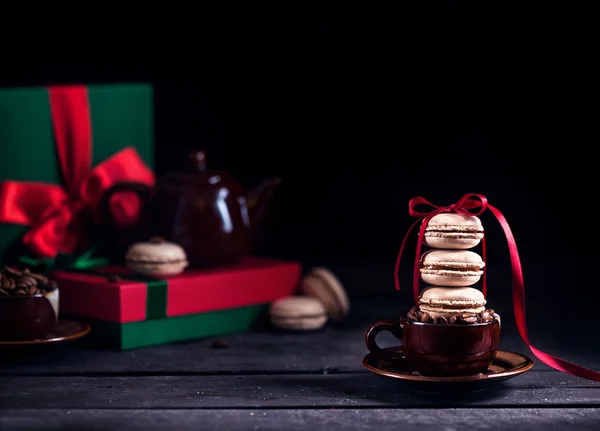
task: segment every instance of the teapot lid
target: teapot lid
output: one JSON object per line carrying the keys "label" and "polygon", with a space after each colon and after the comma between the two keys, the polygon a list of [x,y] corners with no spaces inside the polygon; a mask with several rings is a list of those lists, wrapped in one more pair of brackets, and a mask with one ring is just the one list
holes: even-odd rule
{"label": "teapot lid", "polygon": [[200,172],[205,172],[206,170],[206,153],[203,151],[193,151],[188,154],[188,157],[189,161],[193,164],[190,166],[195,166],[199,173]]}
{"label": "teapot lid", "polygon": [[225,181],[229,182],[234,181],[226,171],[207,170],[206,155],[205,151],[192,151],[187,154],[187,162],[185,168],[180,171],[169,174],[164,176],[159,179],[159,187],[165,187],[169,188],[176,187],[183,187],[187,185],[199,186],[201,185],[212,186],[223,183]]}

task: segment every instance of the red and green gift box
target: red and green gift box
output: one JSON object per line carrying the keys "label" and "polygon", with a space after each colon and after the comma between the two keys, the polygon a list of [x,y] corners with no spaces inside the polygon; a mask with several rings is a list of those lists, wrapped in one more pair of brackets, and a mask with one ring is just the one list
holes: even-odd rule
{"label": "red and green gift box", "polygon": [[[82,85],[0,89],[0,209],[0,264],[16,257],[55,261],[62,256],[78,256],[98,241],[96,237],[99,207],[103,193],[116,183],[130,181],[153,185],[154,117],[152,85],[142,84],[99,84],[86,86]],[[123,268],[60,269],[53,272],[53,277],[60,283],[60,315],[73,315],[92,321],[92,335],[119,349],[125,349],[249,330],[258,322],[271,301],[292,293],[300,278],[300,264],[251,257],[238,265],[202,270],[190,270],[167,280],[148,279],[129,273]],[[136,221],[140,204],[135,196],[124,194],[109,202],[113,219],[127,227]]]}
{"label": "red and green gift box", "polygon": [[233,333],[245,332],[259,327],[264,321],[269,303],[279,298],[291,295],[296,291],[301,275],[301,265],[296,262],[254,257],[249,257],[239,264],[215,268],[187,270],[182,274],[164,279],[154,279],[136,275],[121,267],[104,267],[79,271],[57,270],[52,273],[60,288],[60,312],[89,320],[92,325],[92,336],[102,344],[122,350]]}
{"label": "red and green gift box", "polygon": [[[85,219],[93,220],[103,191],[119,181],[136,181],[153,185],[154,122],[153,89],[150,84],[108,84],[63,86],[0,88],[0,158],[2,165],[0,172],[0,263],[10,255],[26,251],[37,257],[52,257],[59,253],[73,253],[79,249],[94,231],[84,224]],[[110,205],[126,221],[135,219],[140,204],[131,196],[121,196]]]}

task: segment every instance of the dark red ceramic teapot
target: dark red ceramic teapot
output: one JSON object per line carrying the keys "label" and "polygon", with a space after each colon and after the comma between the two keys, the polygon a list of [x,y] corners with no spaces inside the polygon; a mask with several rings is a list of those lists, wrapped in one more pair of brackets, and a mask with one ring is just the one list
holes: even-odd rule
{"label": "dark red ceramic teapot", "polygon": [[206,154],[201,151],[190,153],[187,169],[158,178],[154,189],[139,183],[119,183],[106,192],[101,205],[104,209],[105,218],[111,220],[109,203],[113,194],[125,191],[134,191],[144,203],[136,238],[146,238],[156,235],[181,245],[188,256],[190,267],[201,267],[236,263],[250,254],[253,242],[261,227],[261,223],[267,210],[274,191],[280,182],[277,177],[265,180],[252,190],[245,192],[240,184],[227,172],[206,170]]}

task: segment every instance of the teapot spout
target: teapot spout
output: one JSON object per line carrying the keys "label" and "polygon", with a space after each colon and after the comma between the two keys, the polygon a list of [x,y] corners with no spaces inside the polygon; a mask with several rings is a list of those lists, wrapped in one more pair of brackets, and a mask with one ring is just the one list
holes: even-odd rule
{"label": "teapot spout", "polygon": [[281,182],[281,178],[270,178],[265,180],[264,180],[256,187],[248,191],[245,196],[246,201],[247,215],[245,218],[246,226],[248,227],[250,235],[253,240],[260,235],[261,229],[274,192]]}

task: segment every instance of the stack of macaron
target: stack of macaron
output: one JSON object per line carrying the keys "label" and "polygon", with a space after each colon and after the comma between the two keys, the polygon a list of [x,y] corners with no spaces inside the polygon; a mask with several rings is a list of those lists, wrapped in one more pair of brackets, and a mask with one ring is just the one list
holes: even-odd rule
{"label": "stack of macaron", "polygon": [[454,320],[461,316],[468,322],[486,310],[486,300],[482,292],[472,286],[480,281],[485,263],[480,255],[470,249],[479,245],[484,235],[483,227],[479,218],[473,215],[453,213],[441,213],[431,218],[425,230],[423,243],[431,249],[424,252],[420,260],[420,275],[422,280],[429,285],[421,293],[419,297],[418,309],[423,317],[422,321],[433,321],[439,323],[447,323],[450,318]]}
{"label": "stack of macaron", "polygon": [[270,319],[272,324],[279,329],[294,331],[318,330],[324,327],[329,320],[339,322],[345,319],[349,312],[350,304],[348,296],[341,282],[331,271],[323,267],[314,267],[300,281],[298,290],[296,295],[278,299],[270,304]]}

